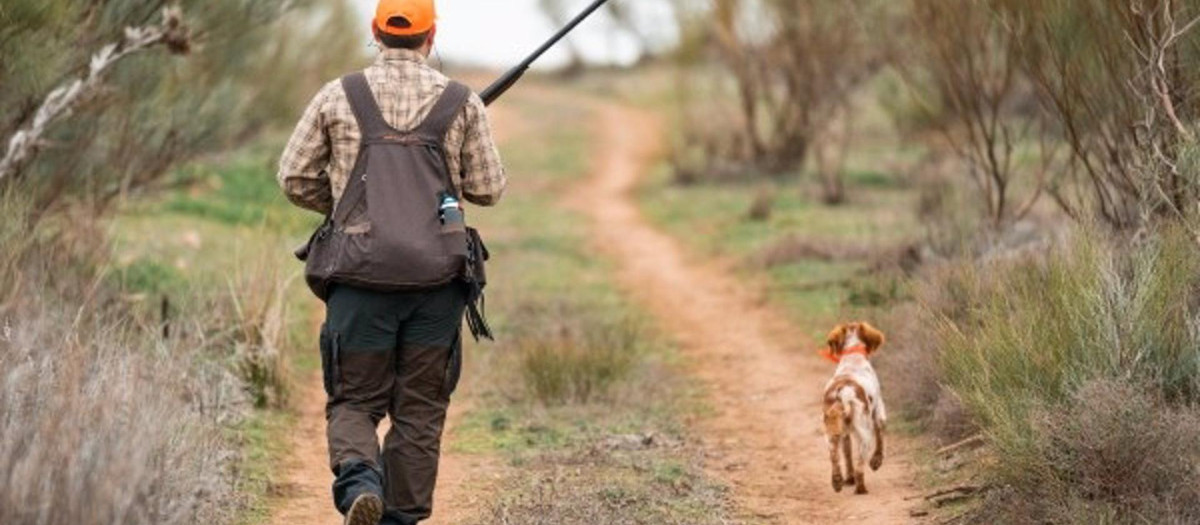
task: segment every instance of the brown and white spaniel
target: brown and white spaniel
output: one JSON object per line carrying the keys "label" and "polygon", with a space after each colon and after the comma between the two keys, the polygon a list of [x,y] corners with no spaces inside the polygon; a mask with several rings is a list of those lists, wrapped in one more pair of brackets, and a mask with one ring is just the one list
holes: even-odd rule
{"label": "brown and white spaniel", "polygon": [[[832,467],[832,483],[834,490],[840,492],[845,484],[855,485],[857,495],[868,493],[864,481],[864,471],[868,461],[872,470],[878,470],[882,463],[884,454],[883,433],[886,423],[886,413],[878,379],[868,358],[884,344],[884,334],[866,322],[853,322],[839,325],[830,332],[827,339],[827,347],[820,352],[838,365],[834,375],[826,385],[823,400],[824,424]],[[846,464],[844,476],[839,463],[843,457]]]}

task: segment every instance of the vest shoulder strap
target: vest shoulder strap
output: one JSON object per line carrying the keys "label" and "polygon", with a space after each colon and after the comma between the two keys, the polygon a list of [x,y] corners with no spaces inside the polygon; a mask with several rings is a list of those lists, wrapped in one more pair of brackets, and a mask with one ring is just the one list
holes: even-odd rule
{"label": "vest shoulder strap", "polygon": [[434,106],[423,121],[416,129],[417,133],[427,138],[436,140],[440,144],[456,118],[466,103],[471,93],[470,88],[459,82],[451,80]]}
{"label": "vest shoulder strap", "polygon": [[363,139],[375,138],[387,134],[391,128],[385,120],[363,72],[359,71],[345,76],[340,80],[362,134]]}

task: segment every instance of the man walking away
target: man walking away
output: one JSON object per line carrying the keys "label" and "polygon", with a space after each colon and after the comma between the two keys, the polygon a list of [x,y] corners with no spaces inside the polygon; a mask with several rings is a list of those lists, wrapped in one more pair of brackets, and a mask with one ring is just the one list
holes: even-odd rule
{"label": "man walking away", "polygon": [[[380,0],[371,28],[383,51],[373,65],[360,74],[326,84],[306,109],[280,160],[279,182],[287,196],[295,205],[347,221],[339,232],[349,239],[363,239],[364,261],[373,261],[369,252],[385,239],[403,239],[414,226],[410,221],[380,220],[420,189],[420,198],[432,201],[428,213],[434,213],[460,198],[485,207],[497,203],[507,183],[480,98],[425,64],[436,35],[434,0]],[[465,285],[458,281],[421,287],[376,287],[371,280],[332,281],[326,295],[327,315],[319,338],[327,399],[326,414],[334,503],[350,525],[415,524],[431,515],[444,417],[461,368],[461,327],[466,299]],[[369,146],[384,144],[417,152],[370,157],[371,168],[362,167]],[[380,171],[380,164],[409,158],[422,165]],[[386,414],[392,425],[380,449],[375,429]],[[445,158],[432,163],[421,151],[432,151]],[[435,136],[440,139],[440,149],[419,141]],[[350,212],[339,209],[344,194]],[[429,171],[445,176],[444,186]]]}

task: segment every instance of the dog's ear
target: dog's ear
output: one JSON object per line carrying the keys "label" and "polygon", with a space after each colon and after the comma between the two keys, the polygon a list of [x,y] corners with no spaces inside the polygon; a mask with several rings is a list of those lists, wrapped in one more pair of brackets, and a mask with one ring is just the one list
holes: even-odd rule
{"label": "dog's ear", "polygon": [[843,324],[839,324],[827,335],[827,343],[830,355],[836,356],[840,355],[843,349],[845,340],[846,326]]}
{"label": "dog's ear", "polygon": [[873,353],[879,349],[885,342],[885,336],[881,331],[866,322],[860,322],[859,335],[867,347],[868,353]]}

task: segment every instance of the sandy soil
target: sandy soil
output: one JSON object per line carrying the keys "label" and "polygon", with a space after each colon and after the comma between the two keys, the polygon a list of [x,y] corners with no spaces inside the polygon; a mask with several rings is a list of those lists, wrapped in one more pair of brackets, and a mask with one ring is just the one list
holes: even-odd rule
{"label": "sandy soil", "polygon": [[630,194],[657,153],[661,141],[660,124],[654,116],[613,103],[598,105],[598,142],[592,177],[572,199],[577,207],[592,217],[595,246],[618,264],[620,284],[677,338],[690,370],[708,387],[707,401],[715,412],[693,423],[703,443],[708,473],[727,482],[745,520],[773,523],[908,523],[910,502],[904,500],[916,491],[907,450],[912,445],[902,438],[889,436],[886,461],[880,471],[867,473],[868,495],[855,496],[852,489],[835,494],[830,485],[830,465],[821,427],[820,397],[824,385],[833,368],[815,354],[816,344],[804,335],[815,327],[791,325],[767,306],[752,287],[734,277],[728,265],[700,261],[686,252],[676,240],[648,224]]}

